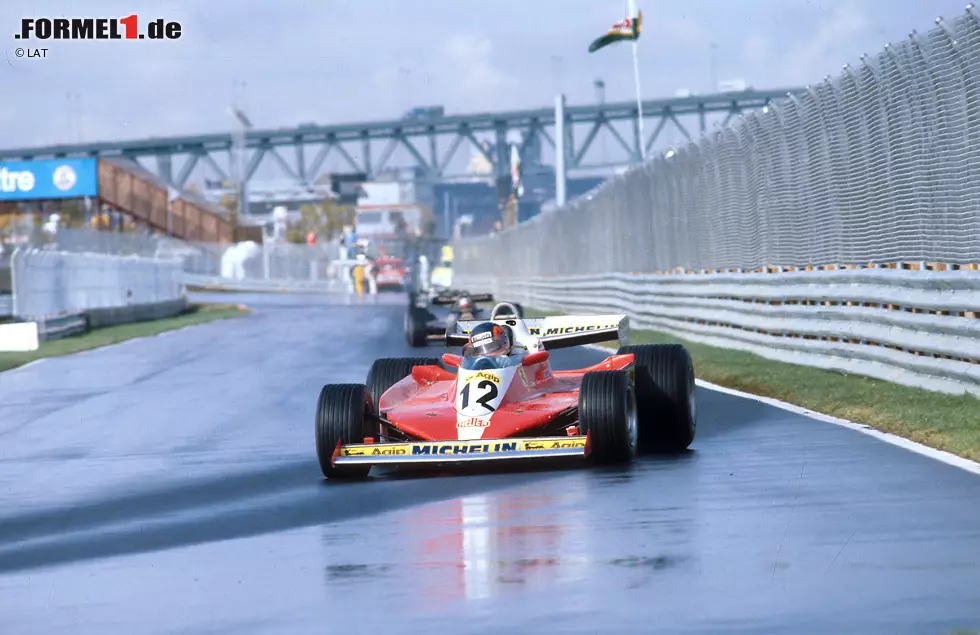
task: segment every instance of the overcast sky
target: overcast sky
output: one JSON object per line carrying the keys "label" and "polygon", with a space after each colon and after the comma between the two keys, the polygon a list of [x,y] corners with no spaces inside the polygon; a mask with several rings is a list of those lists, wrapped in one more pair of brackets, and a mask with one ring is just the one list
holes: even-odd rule
{"label": "overcast sky", "polygon": [[[455,113],[550,105],[559,86],[573,103],[594,102],[593,79],[605,79],[607,101],[633,99],[629,46],[617,46],[589,55],[587,44],[624,16],[623,0],[495,0],[489,3],[460,0],[280,0],[272,1],[216,0],[150,1],[142,0],[3,0],[0,4],[0,29],[6,60],[0,60],[0,146],[7,148],[83,139],[87,141],[225,131],[230,123],[226,111],[236,79],[245,81],[243,104],[256,127],[288,126],[303,122],[334,123],[398,117],[412,105],[440,104]],[[964,0],[638,0],[646,21],[640,48],[643,93],[648,98],[673,95],[678,88],[709,92],[710,42],[717,42],[717,79],[743,79],[757,88],[782,88],[814,82],[864,53],[875,54],[888,42],[906,38],[911,29],[927,31],[938,14],[950,19],[964,12]],[[22,17],[121,17],[138,12],[141,22],[158,17],[181,22],[184,35],[177,41],[106,41],[27,43],[13,38]],[[17,46],[47,46],[46,59],[15,58]]]}

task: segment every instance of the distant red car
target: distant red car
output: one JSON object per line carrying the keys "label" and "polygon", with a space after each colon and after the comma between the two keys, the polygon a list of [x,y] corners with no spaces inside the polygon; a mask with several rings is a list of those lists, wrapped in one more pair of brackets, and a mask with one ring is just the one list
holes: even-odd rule
{"label": "distant red car", "polygon": [[[327,477],[365,477],[373,465],[410,466],[540,458],[588,459],[601,463],[631,462],[640,449],[683,450],[693,441],[696,429],[696,403],[693,365],[689,353],[680,345],[628,345],[629,323],[625,315],[571,316],[520,319],[515,306],[503,302],[495,307],[488,321],[511,328],[514,345],[507,355],[479,355],[469,343],[469,332],[486,320],[459,321],[446,335],[447,346],[462,346],[461,355],[443,354],[444,369],[436,358],[388,358],[375,360],[365,384],[332,384],[321,389],[316,415],[316,449],[322,473]],[[617,353],[590,367],[564,371],[552,370],[549,361],[551,349],[618,340],[621,345]]]}
{"label": "distant red car", "polygon": [[402,259],[391,257],[382,257],[374,261],[375,269],[376,283],[379,290],[404,290],[407,278],[407,270]]}

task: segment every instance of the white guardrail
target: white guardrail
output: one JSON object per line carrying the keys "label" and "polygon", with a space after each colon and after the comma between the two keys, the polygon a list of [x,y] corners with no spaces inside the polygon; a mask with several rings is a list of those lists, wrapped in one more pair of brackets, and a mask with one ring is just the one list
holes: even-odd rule
{"label": "white guardrail", "polygon": [[980,394],[980,271],[938,271],[871,268],[867,269],[801,270],[772,273],[647,274],[612,273],[580,276],[507,279],[467,276],[459,282],[467,288],[491,292],[502,300],[516,301],[537,309],[590,313],[627,313],[636,328],[655,330],[714,346],[748,351],[770,359],[868,376],[942,392]]}

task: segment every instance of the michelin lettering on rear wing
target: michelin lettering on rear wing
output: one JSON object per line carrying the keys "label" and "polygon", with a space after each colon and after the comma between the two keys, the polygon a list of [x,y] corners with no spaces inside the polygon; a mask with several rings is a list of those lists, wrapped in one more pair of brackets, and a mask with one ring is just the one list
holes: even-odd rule
{"label": "michelin lettering on rear wing", "polygon": [[[545,351],[594,343],[618,341],[621,347],[629,344],[630,327],[628,317],[624,315],[595,315],[593,316],[552,316],[541,318],[529,318],[522,320],[532,338],[537,339]],[[477,320],[458,321],[453,328],[446,331],[446,346],[462,346],[467,343],[469,331],[485,321]],[[502,319],[494,321],[504,323],[512,320]]]}

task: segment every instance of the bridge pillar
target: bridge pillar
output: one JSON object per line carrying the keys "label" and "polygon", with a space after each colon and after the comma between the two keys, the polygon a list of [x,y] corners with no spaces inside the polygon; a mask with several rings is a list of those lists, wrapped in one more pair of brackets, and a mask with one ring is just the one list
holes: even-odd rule
{"label": "bridge pillar", "polygon": [[365,173],[367,174],[369,179],[374,177],[372,168],[371,145],[370,133],[366,130],[361,132],[362,150],[362,155],[363,153],[362,161]]}
{"label": "bridge pillar", "polygon": [[497,177],[509,176],[510,172],[510,153],[507,138],[507,124],[503,121],[498,121],[495,125],[495,131],[496,135],[495,142],[495,159],[494,172]]}
{"label": "bridge pillar", "polygon": [[309,184],[310,179],[308,178],[304,152],[304,146],[302,137],[297,136],[295,140],[295,154],[297,166],[297,174],[300,181],[304,186]]}
{"label": "bridge pillar", "polygon": [[498,120],[495,125],[494,172],[498,198],[498,207],[502,221],[506,203],[510,196],[513,186],[510,173],[510,150],[507,138],[507,122]]}
{"label": "bridge pillar", "polygon": [[172,159],[172,155],[169,153],[158,153],[156,156],[157,174],[169,184],[173,184]]}

